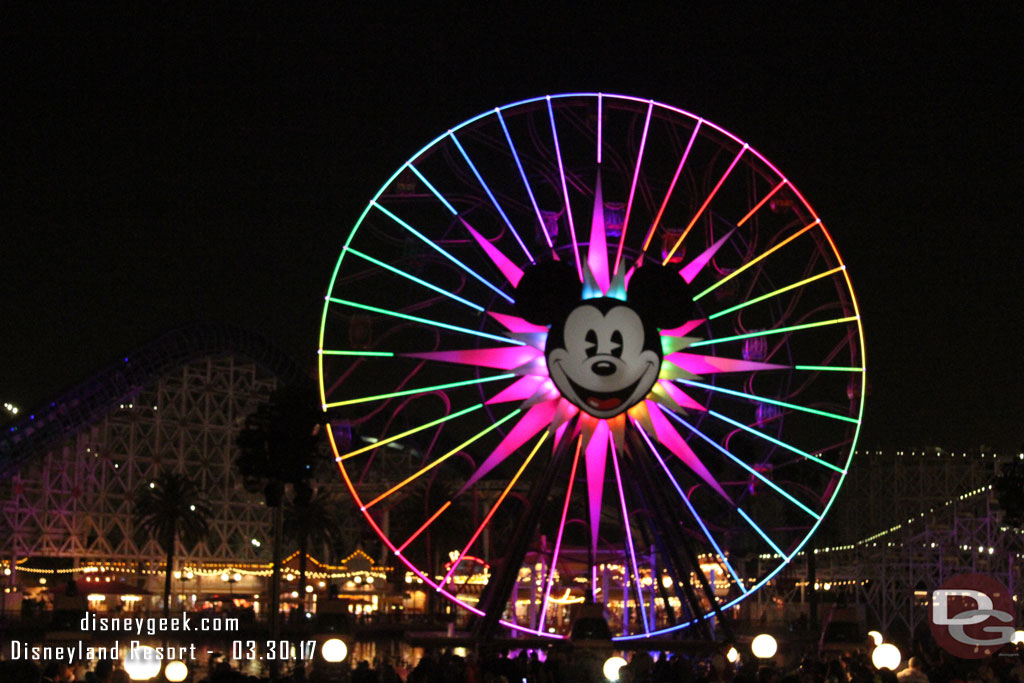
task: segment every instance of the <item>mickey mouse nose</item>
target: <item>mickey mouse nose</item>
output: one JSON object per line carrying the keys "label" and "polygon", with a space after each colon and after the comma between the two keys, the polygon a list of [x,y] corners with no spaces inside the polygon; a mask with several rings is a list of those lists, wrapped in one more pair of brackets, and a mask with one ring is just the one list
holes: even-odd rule
{"label": "mickey mouse nose", "polygon": [[609,361],[600,361],[592,365],[591,370],[596,374],[602,376],[610,376],[616,372],[616,368],[614,364]]}

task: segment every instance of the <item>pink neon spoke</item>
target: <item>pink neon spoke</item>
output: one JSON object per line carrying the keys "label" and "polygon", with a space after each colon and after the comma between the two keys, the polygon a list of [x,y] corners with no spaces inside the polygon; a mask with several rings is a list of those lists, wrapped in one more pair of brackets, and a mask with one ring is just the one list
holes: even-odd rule
{"label": "pink neon spoke", "polygon": [[602,161],[603,127],[603,97],[601,93],[598,93],[597,131],[597,164],[600,165]]}
{"label": "pink neon spoke", "polygon": [[543,631],[547,607],[552,586],[567,518],[568,511],[576,474],[582,444],[582,440],[578,440],[568,485],[561,518],[552,557],[547,576],[545,590],[541,608],[538,630]]}
{"label": "pink neon spoke", "polygon": [[546,384],[551,383],[549,379],[541,376],[529,375],[521,378],[495,396],[487,400],[486,404],[495,404],[519,400],[520,401],[528,399],[536,395]]}
{"label": "pink neon spoke", "polygon": [[710,247],[683,268],[679,273],[687,283],[690,284],[724,244],[732,235],[735,230],[732,229]]}
{"label": "pink neon spoke", "polygon": [[626,541],[630,557],[638,603],[640,608],[645,633],[649,633],[649,624],[636,557],[631,531],[631,528],[620,471],[618,464],[616,450],[612,443],[611,448],[613,468],[621,507],[626,535]]}
{"label": "pink neon spoke", "polygon": [[663,391],[683,409],[691,409],[706,412],[707,408],[688,395],[674,383],[666,379],[660,379],[658,384]]}
{"label": "pink neon spoke", "polygon": [[625,212],[621,234],[616,256],[614,272],[618,272],[625,241],[630,216],[645,148],[654,103],[652,99],[649,102],[639,147],[630,191]]}
{"label": "pink neon spoke", "polygon": [[744,144],[732,161],[729,166],[705,200],[663,261],[663,265],[668,263],[676,251],[713,199],[744,153],[748,149],[748,145]]}
{"label": "pink neon spoke", "polygon": [[732,504],[731,500],[719,483],[690,448],[686,442],[669,422],[656,405],[652,405],[650,401],[646,401],[650,420],[654,428],[656,438],[681,460],[698,476],[724,498]]}
{"label": "pink neon spoke", "polygon": [[517,286],[523,275],[523,271],[510,260],[507,256],[470,226],[470,224],[460,217],[462,223],[486,254],[511,284],[513,287]]}
{"label": "pink neon spoke", "polygon": [[643,243],[642,251],[646,251],[659,224],[687,159],[704,119],[699,119],[693,131],[668,188],[662,203]]}
{"label": "pink neon spoke", "polygon": [[610,279],[607,248],[603,198],[600,172],[598,172],[595,187],[595,194],[588,257],[588,266],[602,294],[607,294],[610,284]]}
{"label": "pink neon spoke", "polygon": [[547,100],[547,104],[554,145],[563,194],[564,202],[569,228],[575,261],[579,279],[582,282],[584,278],[582,268],[572,212],[567,187],[565,175],[565,170],[561,155],[561,151],[557,133],[557,129],[554,117],[550,96]]}
{"label": "pink neon spoke", "polygon": [[512,370],[539,358],[543,355],[541,351],[531,346],[514,346],[493,348],[429,352],[408,353],[398,354],[404,357],[416,358],[435,361]]}
{"label": "pink neon spoke", "polygon": [[549,330],[547,327],[530,323],[522,318],[512,315],[493,312],[488,312],[488,314],[510,331],[514,333],[545,333]]}
{"label": "pink neon spoke", "polygon": [[591,549],[596,552],[602,502],[604,475],[608,449],[610,444],[610,438],[608,426],[606,420],[599,420],[586,450],[586,458],[587,480],[591,533]]}
{"label": "pink neon spoke", "polygon": [[668,329],[660,331],[662,336],[677,337],[682,337],[698,327],[705,322],[705,319],[698,319],[689,321],[681,326],[676,328]]}
{"label": "pink neon spoke", "polygon": [[710,356],[699,355],[677,352],[665,356],[665,360],[687,371],[697,375],[703,375],[727,372],[735,372],[786,369],[790,366],[776,364]]}
{"label": "pink neon spoke", "polygon": [[557,401],[549,400],[532,406],[510,431],[463,486],[457,495],[461,495],[478,481],[501,463],[523,444],[550,424],[557,406]]}

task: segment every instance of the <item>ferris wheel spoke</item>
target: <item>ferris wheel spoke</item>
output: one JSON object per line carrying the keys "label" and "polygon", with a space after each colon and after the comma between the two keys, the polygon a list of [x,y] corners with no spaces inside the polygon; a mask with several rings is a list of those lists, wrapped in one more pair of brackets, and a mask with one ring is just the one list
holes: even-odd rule
{"label": "ferris wheel spoke", "polygon": [[452,505],[453,501],[448,500],[436,511],[409,537],[399,546],[395,550],[396,554],[401,554],[403,550],[427,529],[431,525],[435,522],[440,515]]}
{"label": "ferris wheel spoke", "polygon": [[543,218],[530,183],[528,179],[517,150],[500,109],[496,107],[495,112],[514,160],[536,216],[538,223],[538,227],[548,245],[549,249],[555,248],[546,229]]}
{"label": "ferris wheel spoke", "polygon": [[570,234],[572,248],[579,280],[584,282],[584,276],[582,267],[572,211],[567,186],[565,172],[553,109],[551,103],[550,97],[547,97],[547,107],[560,179],[563,198]]}
{"label": "ferris wheel spoke", "polygon": [[366,453],[393,442],[446,422],[460,417],[482,408],[485,404],[481,403],[475,405],[400,433],[384,439],[379,440],[366,446],[336,457],[335,461],[340,462],[361,454]]}
{"label": "ferris wheel spoke", "polygon": [[702,124],[704,119],[698,119],[667,190],[660,207],[653,221],[643,242],[642,251],[646,252],[649,246],[664,213],[667,207],[680,175],[684,167]]}
{"label": "ferris wheel spoke", "polygon": [[839,324],[842,324],[859,321],[859,316],[848,316],[849,317],[814,322],[797,325],[775,328],[725,337],[721,337],[698,341],[690,344],[690,348],[705,346],[715,344],[748,339],[758,337],[789,333],[791,332]]}
{"label": "ferris wheel spoke", "polygon": [[454,388],[477,385],[489,382],[515,378],[515,374],[503,374],[494,376],[436,385],[425,387],[363,397],[341,401],[327,403],[323,406],[325,410],[331,408],[393,398],[403,396],[427,393],[435,391],[442,391]]}
{"label": "ferris wheel spoke", "polygon": [[845,474],[846,470],[831,463],[818,456],[813,455],[792,445],[782,441],[742,423],[732,419],[713,410],[709,410],[708,413],[720,420],[736,427],[759,438],[772,443],[811,461],[837,472],[841,474]]}
{"label": "ferris wheel spoke", "polygon": [[678,381],[684,384],[757,402],[770,404],[789,409],[795,410],[855,424],[860,424],[860,419],[820,410],[787,402],[777,400],[706,384],[690,380],[682,379]]}
{"label": "ferris wheel spoke", "polygon": [[500,495],[459,555],[440,583],[441,586],[445,585],[449,580],[470,549],[491,520],[536,454],[551,432],[545,431],[536,443],[518,470],[509,481]]}
{"label": "ferris wheel spoke", "polygon": [[785,186],[789,184],[787,180],[783,179],[756,204],[736,225],[740,227],[755,214],[780,190]]}
{"label": "ferris wheel spoke", "polygon": [[669,413],[671,417],[684,426],[714,448],[720,452],[767,486],[787,500],[798,507],[817,521],[821,519],[822,515],[816,512],[780,487],[757,470],[735,455],[698,429],[673,413]]}
{"label": "ferris wheel spoke", "polygon": [[369,312],[402,319],[432,327],[443,329],[516,345],[525,345],[524,341],[487,333],[472,329],[449,324],[439,321],[369,305],[334,297],[327,297],[329,303],[355,308]]}
{"label": "ferris wheel spoke", "polygon": [[[388,497],[433,469],[509,420],[521,413],[522,409],[517,409],[491,424],[449,451],[431,462],[375,498],[361,506],[360,510],[366,510]],[[373,446],[381,445],[380,441]],[[393,437],[390,441],[400,437]],[[461,411],[464,413],[469,411]]]}
{"label": "ferris wheel spoke", "polygon": [[732,161],[727,169],[691,220],[671,249],[667,254],[663,260],[662,265],[667,265],[700,217],[710,204],[713,199],[740,159],[749,147],[745,143]]}
{"label": "ferris wheel spoke", "polygon": [[571,469],[554,548],[551,560],[544,583],[545,585],[539,619],[538,631],[543,631],[544,629],[547,608],[559,557],[571,499],[578,465],[582,448],[582,439],[578,439]]}
{"label": "ferris wheel spoke", "polygon": [[687,283],[691,283],[735,232],[736,228],[732,228],[708,248],[680,270],[680,274]]}
{"label": "ferris wheel spoke", "polygon": [[502,463],[521,446],[551,423],[557,411],[557,401],[547,401],[531,406],[528,410],[460,489],[459,496],[473,486],[481,479]]}
{"label": "ferris wheel spoke", "polygon": [[540,350],[528,345],[520,346],[440,351],[401,353],[396,355],[404,357],[448,363],[468,365],[507,370],[512,370],[532,364],[542,358],[543,354]]}
{"label": "ferris wheel spoke", "polygon": [[378,267],[382,268],[399,276],[449,298],[461,304],[469,307],[477,311],[483,312],[485,308],[462,297],[446,289],[432,284],[413,275],[388,264],[364,253],[352,247],[347,247],[345,251]]}
{"label": "ferris wheel spoke", "polygon": [[495,196],[453,131],[449,131],[449,136],[490,200],[492,204],[497,211],[530,262],[535,264],[535,259],[531,253]]}
{"label": "ferris wheel spoke", "polygon": [[635,422],[633,423],[648,449],[660,466],[692,517],[723,563],[738,586],[746,593],[745,584],[729,562],[726,554],[698,513],[663,458],[644,430]]}
{"label": "ferris wheel spoke", "polygon": [[372,205],[432,249],[465,272],[493,291],[509,303],[514,305],[514,299],[508,294],[478,273],[470,268],[461,260],[456,258],[442,247],[438,245],[388,209],[374,200]]}
{"label": "ferris wheel spoke", "polygon": [[598,290],[601,295],[607,294],[610,288],[611,278],[609,270],[603,197],[600,168],[598,168],[594,190],[594,201],[590,237],[587,256],[588,274],[593,276]]}
{"label": "ferris wheel spoke", "polygon": [[783,247],[815,227],[821,225],[821,219],[816,219],[780,242],[752,259],[702,291],[692,298],[695,302],[762,260],[775,253]]}
{"label": "ferris wheel spoke", "polygon": [[[611,457],[618,495],[624,524],[626,545],[629,555],[633,576],[633,582],[636,594],[636,598],[640,609],[645,633],[649,633],[649,621],[636,557],[636,553],[632,535],[631,526],[618,460],[614,443],[610,443]],[[624,624],[624,629],[628,634],[628,625]]]}
{"label": "ferris wheel spoke", "polygon": [[742,508],[738,507],[735,509],[738,513],[747,523],[777,554],[788,562],[790,558],[771,538]]}
{"label": "ferris wheel spoke", "polygon": [[460,221],[488,257],[504,276],[513,287],[517,286],[523,275],[523,271],[508,258],[505,254],[486,239],[477,231],[464,219],[460,217]]}
{"label": "ferris wheel spoke", "polygon": [[665,356],[665,360],[693,375],[706,375],[722,373],[752,372],[790,369],[790,366],[756,361],[675,352]]}
{"label": "ferris wheel spoke", "polygon": [[614,272],[618,273],[620,267],[623,250],[639,177],[654,105],[653,100],[648,102],[646,114],[631,184],[626,206],[621,234],[616,256]]}
{"label": "ferris wheel spoke", "polygon": [[811,276],[789,285],[740,303],[728,308],[708,316],[708,320],[713,320],[749,306],[766,300],[824,278],[828,277],[845,270],[845,266],[841,265],[827,271]]}
{"label": "ferris wheel spoke", "polygon": [[435,187],[419,170],[413,163],[407,163],[406,168],[410,169],[417,177],[446,208],[452,215],[458,215],[458,212],[450,203]]}

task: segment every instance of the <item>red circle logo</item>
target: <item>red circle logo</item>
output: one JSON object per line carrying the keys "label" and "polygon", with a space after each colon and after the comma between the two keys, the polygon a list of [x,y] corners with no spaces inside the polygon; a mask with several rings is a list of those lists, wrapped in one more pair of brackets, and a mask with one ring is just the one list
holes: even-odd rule
{"label": "red circle logo", "polygon": [[939,589],[932,592],[930,604],[930,627],[934,638],[941,647],[954,656],[967,659],[973,659],[986,657],[1000,650],[1012,641],[1014,633],[1014,604],[1010,591],[997,580],[989,576],[978,574],[961,574],[948,579]]}

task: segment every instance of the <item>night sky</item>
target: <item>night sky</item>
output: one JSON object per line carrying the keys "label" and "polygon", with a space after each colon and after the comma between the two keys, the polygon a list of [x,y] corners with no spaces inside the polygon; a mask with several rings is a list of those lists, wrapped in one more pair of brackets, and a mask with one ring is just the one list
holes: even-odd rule
{"label": "night sky", "polygon": [[27,9],[0,11],[0,331],[0,399],[31,409],[168,329],[197,320],[237,322],[267,335],[312,371],[322,297],[344,237],[371,196],[399,165],[435,136],[475,114],[526,97],[569,91],[599,91],[648,97],[695,112],[735,133],[777,164],[824,218],[848,266],[865,320],[870,389],[862,446],[900,449],[936,445],[957,450],[985,445],[1009,452],[1024,443],[1022,262],[1022,11],[1007,3],[920,6],[925,12],[827,7],[778,9],[774,3],[735,3],[716,11],[685,8],[658,15],[590,6],[532,14],[512,9],[489,13],[443,10],[444,3],[416,3],[417,11],[336,3],[330,11],[267,9],[253,2],[193,14],[178,3],[138,3],[125,14]]}

